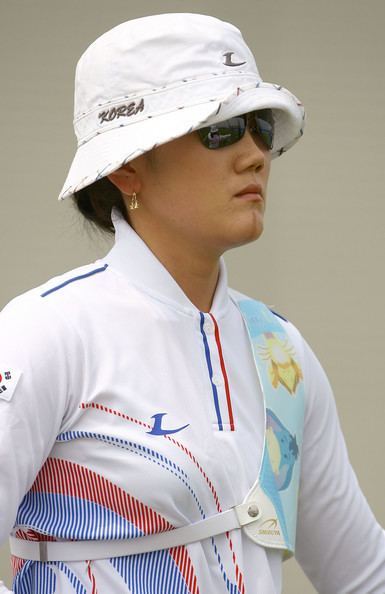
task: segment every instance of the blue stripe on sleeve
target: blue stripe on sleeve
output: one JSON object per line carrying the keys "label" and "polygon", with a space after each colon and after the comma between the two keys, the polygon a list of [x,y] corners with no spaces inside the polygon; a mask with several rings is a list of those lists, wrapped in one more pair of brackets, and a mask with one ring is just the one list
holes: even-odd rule
{"label": "blue stripe on sleeve", "polygon": [[90,272],[67,280],[59,285],[48,290],[41,294],[41,297],[45,297],[54,292],[60,289],[73,282],[92,276],[97,273],[105,271],[108,266],[108,264],[106,264],[102,267],[94,270]]}

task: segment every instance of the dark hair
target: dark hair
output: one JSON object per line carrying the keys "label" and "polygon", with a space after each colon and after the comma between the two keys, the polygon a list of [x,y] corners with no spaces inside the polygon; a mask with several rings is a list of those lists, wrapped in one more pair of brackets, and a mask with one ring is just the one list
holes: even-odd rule
{"label": "dark hair", "polygon": [[114,206],[118,209],[127,222],[129,222],[126,207],[121,193],[115,185],[106,177],[104,177],[90,185],[74,193],[74,203],[83,216],[92,223],[102,230],[110,233],[114,233],[114,227],[111,218],[111,211]]}

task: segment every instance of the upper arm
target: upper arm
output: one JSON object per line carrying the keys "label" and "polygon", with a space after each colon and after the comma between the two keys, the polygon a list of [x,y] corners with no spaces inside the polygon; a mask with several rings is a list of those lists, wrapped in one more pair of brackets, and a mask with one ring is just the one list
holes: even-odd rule
{"label": "upper arm", "polygon": [[[0,394],[0,542],[6,538],[14,523],[18,506],[22,498],[30,487],[36,475],[49,453],[60,430],[64,418],[68,411],[71,391],[70,385],[71,365],[77,365],[70,355],[74,348],[74,337],[68,330],[60,317],[37,297],[19,298],[9,304],[0,315],[0,371],[5,389]],[[18,379],[16,387],[11,383],[14,378]]]}
{"label": "upper arm", "polygon": [[319,362],[309,347],[303,342],[303,360],[306,402],[296,545],[296,557],[307,575],[320,593],[331,594],[382,594],[385,590],[385,537],[383,531],[376,521],[362,492],[350,463],[339,421],[333,394],[327,377]]}

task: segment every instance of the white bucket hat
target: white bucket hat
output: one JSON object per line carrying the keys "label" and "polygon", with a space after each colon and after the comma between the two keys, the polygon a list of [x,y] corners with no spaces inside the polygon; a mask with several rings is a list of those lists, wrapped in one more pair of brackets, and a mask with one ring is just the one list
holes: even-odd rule
{"label": "white bucket hat", "polygon": [[271,108],[276,124],[272,157],[278,156],[287,150],[302,136],[304,123],[304,110],[300,101],[286,89],[278,85],[262,81],[252,54],[237,27],[210,16],[186,13],[174,13],[149,16],[122,23],[104,34],[88,47],[78,62],[75,80],[74,128],[78,141],[77,151],[59,198],[64,199],[112,172],[141,154],[159,145],[203,127],[256,109]]}

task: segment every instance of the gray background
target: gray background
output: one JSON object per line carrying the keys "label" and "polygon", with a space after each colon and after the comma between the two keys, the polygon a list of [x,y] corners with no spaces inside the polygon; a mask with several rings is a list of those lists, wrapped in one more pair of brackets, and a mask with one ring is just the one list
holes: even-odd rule
{"label": "gray background", "polygon": [[[384,36],[385,3],[381,0],[286,0],[180,1],[74,0],[0,0],[1,110],[0,307],[17,294],[57,274],[104,255],[110,244],[100,236],[88,233],[69,203],[56,202],[75,148],[72,126],[73,75],[77,59],[89,43],[109,28],[128,19],[160,12],[200,12],[220,17],[239,26],[254,53],[264,79],[285,85],[304,101],[308,116],[305,137],[294,149],[273,163],[265,234],[259,242],[227,254],[231,285],[267,302],[296,324],[317,353],[331,379],[351,459],[362,487],[379,521],[385,526],[383,455],[384,445],[384,253],[385,187],[384,145],[385,119]],[[285,594],[311,593],[315,592],[293,560],[285,564]],[[0,557],[1,574],[10,580],[8,555],[5,546]]]}

